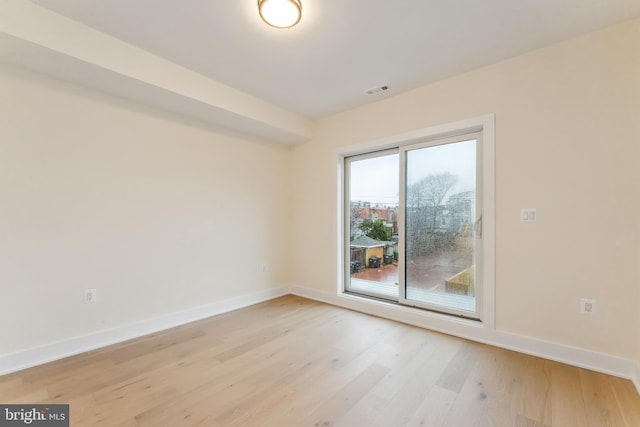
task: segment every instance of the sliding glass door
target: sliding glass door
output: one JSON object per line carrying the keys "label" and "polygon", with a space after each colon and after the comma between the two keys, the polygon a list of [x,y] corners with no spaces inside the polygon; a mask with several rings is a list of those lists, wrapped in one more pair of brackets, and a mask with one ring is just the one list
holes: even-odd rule
{"label": "sliding glass door", "polygon": [[480,137],[477,133],[458,137],[438,140],[401,148],[401,158],[404,219],[403,224],[403,289],[401,301],[406,304],[473,318],[479,318],[478,300],[482,290],[478,282],[481,255],[478,240],[481,236],[481,196],[478,183],[480,169],[478,152],[481,147]]}
{"label": "sliding glass door", "polygon": [[453,137],[441,138],[394,149],[345,158],[345,209],[345,249],[349,270],[346,274],[345,291],[395,301],[403,304],[480,320],[482,252],[479,242],[482,228],[481,159],[482,142],[480,132]]}
{"label": "sliding glass door", "polygon": [[346,281],[345,290],[355,293],[396,301],[399,299],[398,240],[399,182],[399,151],[395,149],[347,158],[345,162],[346,176],[346,193],[347,211],[345,228],[348,234],[345,238],[349,269]]}

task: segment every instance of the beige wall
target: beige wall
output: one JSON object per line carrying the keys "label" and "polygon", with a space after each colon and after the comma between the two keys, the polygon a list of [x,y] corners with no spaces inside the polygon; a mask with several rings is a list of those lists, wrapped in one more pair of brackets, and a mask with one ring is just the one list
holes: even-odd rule
{"label": "beige wall", "polygon": [[[301,255],[320,249],[329,253],[336,253],[337,154],[342,148],[418,129],[492,113],[496,115],[496,328],[500,330],[640,361],[639,325],[640,275],[637,265],[640,252],[638,227],[640,167],[638,146],[640,115],[640,21],[636,20],[427,86],[319,121],[313,141],[295,148],[293,156],[294,179],[293,284],[332,294],[336,292],[337,262],[317,264]],[[580,297],[596,298],[598,312],[593,317],[579,314]],[[520,224],[520,208],[538,208],[537,224]]]}
{"label": "beige wall", "polygon": [[[288,150],[278,145],[262,145],[211,130],[174,116],[24,71],[0,67],[0,279],[2,297],[0,355],[180,311],[245,294],[276,288],[286,283],[289,253],[287,242],[290,205],[288,182]],[[80,303],[84,288],[97,288],[98,303],[91,305]],[[267,263],[267,271],[263,273],[261,263]]]}

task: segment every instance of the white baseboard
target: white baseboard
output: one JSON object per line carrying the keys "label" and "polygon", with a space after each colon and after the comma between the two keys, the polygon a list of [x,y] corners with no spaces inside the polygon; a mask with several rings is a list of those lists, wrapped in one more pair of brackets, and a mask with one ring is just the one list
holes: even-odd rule
{"label": "white baseboard", "polygon": [[479,322],[456,319],[452,321],[451,317],[385,302],[346,295],[333,295],[307,288],[292,286],[290,289],[292,294],[361,312],[397,321],[467,339],[579,367],[631,380],[640,394],[640,367],[635,362],[619,357],[561,344],[500,331],[488,330]]}
{"label": "white baseboard", "polygon": [[248,294],[151,319],[147,319],[118,327],[29,349],[6,355],[0,356],[0,375],[6,374],[110,345],[136,338],[269,300],[289,293],[303,297],[424,328],[491,345],[631,380],[640,394],[640,364],[623,358],[509,333],[485,329],[478,322],[458,319],[452,322],[451,317],[378,301],[343,295],[333,295],[307,288],[293,286],[289,288],[284,287]]}
{"label": "white baseboard", "polygon": [[118,327],[33,348],[6,355],[0,356],[0,375],[6,374],[110,345],[118,343],[192,322],[262,302],[288,294],[289,288],[283,287],[244,295],[197,307],[187,310],[123,325]]}

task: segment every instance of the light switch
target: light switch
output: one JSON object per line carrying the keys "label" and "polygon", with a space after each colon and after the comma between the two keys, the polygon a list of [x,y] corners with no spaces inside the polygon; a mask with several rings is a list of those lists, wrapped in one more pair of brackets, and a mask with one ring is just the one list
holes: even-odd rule
{"label": "light switch", "polygon": [[536,222],[537,216],[537,214],[536,209],[532,208],[521,209],[521,222],[526,223]]}

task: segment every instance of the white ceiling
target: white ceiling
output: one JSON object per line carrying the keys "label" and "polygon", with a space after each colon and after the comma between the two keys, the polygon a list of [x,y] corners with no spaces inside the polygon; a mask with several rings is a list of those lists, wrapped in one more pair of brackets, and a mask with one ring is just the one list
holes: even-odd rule
{"label": "white ceiling", "polygon": [[[640,0],[309,0],[303,0],[303,17],[299,25],[289,31],[270,28],[260,21],[254,0],[33,0],[37,4],[224,84],[305,118],[316,119],[405,91],[622,21],[640,16]],[[365,95],[366,89],[387,84],[389,91],[374,95]]]}

